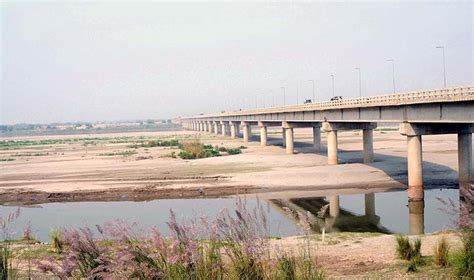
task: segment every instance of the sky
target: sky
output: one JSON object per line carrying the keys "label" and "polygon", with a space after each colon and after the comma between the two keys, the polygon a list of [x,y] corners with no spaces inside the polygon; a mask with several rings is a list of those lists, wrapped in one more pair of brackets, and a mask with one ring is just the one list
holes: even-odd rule
{"label": "sky", "polygon": [[105,121],[170,118],[223,111],[301,103],[312,98],[313,90],[310,80],[314,80],[316,101],[328,101],[332,95],[332,74],[334,78],[334,94],[347,99],[359,96],[359,74],[355,68],[360,68],[362,97],[392,93],[392,63],[386,59],[394,59],[396,92],[436,89],[443,87],[443,53],[435,46],[445,46],[447,87],[473,85],[473,8],[472,1],[390,1],[365,2],[355,1],[333,2],[242,2],[68,1],[41,2],[37,1],[1,1],[1,41],[0,57],[1,69],[0,124],[87,121]]}

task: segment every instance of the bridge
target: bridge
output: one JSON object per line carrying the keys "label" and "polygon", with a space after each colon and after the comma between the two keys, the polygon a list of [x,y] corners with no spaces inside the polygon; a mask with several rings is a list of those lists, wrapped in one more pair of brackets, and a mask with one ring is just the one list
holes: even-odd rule
{"label": "bridge", "polygon": [[338,165],[338,140],[337,133],[341,130],[362,130],[363,152],[363,163],[369,163],[373,161],[373,131],[379,123],[399,123],[399,133],[407,137],[408,185],[408,196],[410,201],[418,201],[424,199],[423,179],[422,136],[436,134],[458,134],[458,158],[459,182],[469,182],[474,176],[472,160],[472,135],[474,128],[474,86],[468,86],[445,89],[394,94],[317,103],[284,106],[268,108],[261,108],[187,117],[181,119],[182,125],[185,129],[213,133],[234,138],[242,136],[244,142],[248,142],[251,135],[251,126],[258,126],[260,130],[260,141],[262,146],[267,146],[267,128],[271,126],[281,127],[284,136],[283,141],[287,154],[294,154],[294,129],[305,127],[313,127],[313,146],[316,153],[321,151],[321,129],[327,133],[327,156],[329,165]]}

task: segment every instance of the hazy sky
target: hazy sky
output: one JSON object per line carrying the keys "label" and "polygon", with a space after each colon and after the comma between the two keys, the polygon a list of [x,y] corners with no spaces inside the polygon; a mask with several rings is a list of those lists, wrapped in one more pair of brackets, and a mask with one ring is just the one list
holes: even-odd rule
{"label": "hazy sky", "polygon": [[358,75],[354,67],[361,67],[363,95],[385,94],[392,91],[392,71],[388,58],[395,58],[397,91],[439,88],[443,86],[442,51],[434,46],[446,46],[446,65],[448,86],[473,85],[473,5],[471,1],[455,2],[376,2],[232,3],[198,2],[187,3],[145,2],[66,2],[6,1],[1,4],[1,60],[2,71],[0,105],[0,123],[6,124],[22,122],[35,123],[160,118],[166,118],[255,106],[255,95],[259,106],[271,106],[273,89],[275,106],[283,103],[282,86],[286,89],[286,103],[296,103],[296,91],[299,86],[299,101],[312,97],[312,86],[308,79],[315,79],[317,100],[328,100],[332,94],[331,73],[335,75],[335,93],[346,98],[358,96]]}

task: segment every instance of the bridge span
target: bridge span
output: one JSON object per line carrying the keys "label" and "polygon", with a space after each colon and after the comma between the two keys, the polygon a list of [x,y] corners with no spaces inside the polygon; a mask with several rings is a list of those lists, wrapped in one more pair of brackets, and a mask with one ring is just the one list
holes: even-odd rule
{"label": "bridge span", "polygon": [[474,175],[472,159],[472,135],[474,128],[474,86],[466,86],[446,89],[403,93],[317,103],[245,110],[187,117],[181,119],[182,126],[186,129],[220,134],[234,138],[242,136],[244,142],[248,142],[251,135],[251,126],[257,125],[260,129],[260,139],[262,147],[267,145],[267,127],[272,126],[281,127],[284,136],[283,141],[287,154],[294,154],[294,129],[305,127],[313,127],[313,144],[315,152],[319,153],[321,148],[321,129],[327,133],[327,156],[329,165],[338,165],[338,141],[337,132],[341,130],[351,130],[358,129],[362,130],[363,152],[363,163],[369,163],[373,161],[373,131],[379,123],[399,123],[399,132],[407,137],[408,185],[408,196],[410,201],[424,200],[423,181],[422,136],[436,134],[458,134],[458,160],[459,182],[468,182],[474,179]]}

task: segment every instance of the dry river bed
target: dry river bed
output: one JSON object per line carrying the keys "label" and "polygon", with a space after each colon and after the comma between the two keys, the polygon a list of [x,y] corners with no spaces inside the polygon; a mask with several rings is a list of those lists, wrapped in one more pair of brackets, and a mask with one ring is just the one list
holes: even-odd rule
{"label": "dry river bed", "polygon": [[[0,140],[30,140],[36,144],[26,142],[21,145],[0,146],[0,203],[37,203],[59,201],[120,200],[124,197],[135,200],[206,196],[217,196],[250,193],[288,193],[325,192],[338,189],[353,190],[357,192],[391,188],[404,188],[407,180],[406,139],[396,131],[374,131],[374,142],[375,162],[368,165],[362,163],[362,134],[358,131],[339,132],[340,165],[327,166],[326,149],[326,134],[322,134],[323,151],[318,154],[312,150],[312,130],[300,129],[295,131],[295,155],[286,155],[281,143],[281,130],[269,129],[269,146],[260,147],[257,129],[251,142],[246,144],[242,154],[192,160],[185,160],[171,157],[173,152],[178,153],[178,149],[169,147],[131,148],[132,144],[157,139],[177,139],[183,141],[197,137],[202,143],[234,148],[244,145],[243,140],[189,131],[128,133],[91,135],[45,136],[14,138],[4,138]],[[423,137],[424,174],[426,186],[455,185],[457,180],[457,143],[455,135],[437,135]]]}

